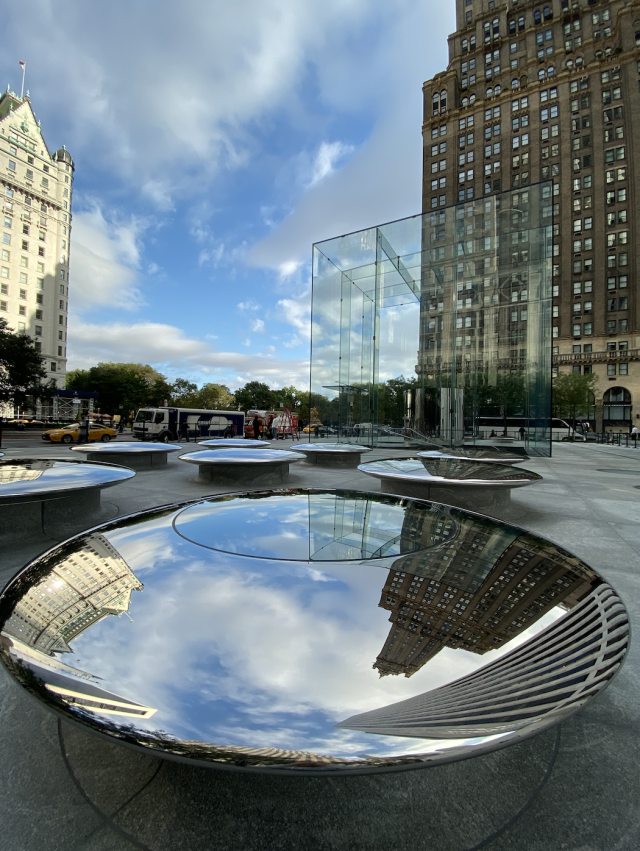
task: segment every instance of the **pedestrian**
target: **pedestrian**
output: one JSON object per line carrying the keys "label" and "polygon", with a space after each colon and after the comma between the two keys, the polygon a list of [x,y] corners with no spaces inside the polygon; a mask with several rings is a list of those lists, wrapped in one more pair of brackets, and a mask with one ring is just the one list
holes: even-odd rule
{"label": "pedestrian", "polygon": [[258,416],[255,416],[252,422],[253,432],[254,439],[259,440],[260,438],[260,420]]}
{"label": "pedestrian", "polygon": [[228,424],[224,431],[223,436],[223,438],[232,438],[233,436],[233,426],[230,424]]}
{"label": "pedestrian", "polygon": [[526,433],[524,425],[522,425],[519,430],[520,438],[523,442],[524,441]]}
{"label": "pedestrian", "polygon": [[314,427],[314,435],[317,439],[319,437],[320,433],[319,427],[320,426],[316,425]]}
{"label": "pedestrian", "polygon": [[493,428],[490,434],[490,438],[493,438],[497,436],[495,431]]}
{"label": "pedestrian", "polygon": [[267,435],[268,439],[273,440],[274,438],[274,430],[273,428],[274,416],[270,415],[268,420],[267,427]]}
{"label": "pedestrian", "polygon": [[637,440],[639,432],[638,427],[634,426],[631,431],[631,435],[633,439],[635,444]]}
{"label": "pedestrian", "polygon": [[190,442],[189,435],[189,427],[188,422],[185,418],[180,425],[181,439],[186,442]]}

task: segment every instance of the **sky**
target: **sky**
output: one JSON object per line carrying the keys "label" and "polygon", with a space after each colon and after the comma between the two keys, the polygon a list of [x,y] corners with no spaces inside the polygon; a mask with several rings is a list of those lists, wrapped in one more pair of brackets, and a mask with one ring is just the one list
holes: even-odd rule
{"label": "sky", "polygon": [[254,379],[276,386],[308,387],[311,259],[312,243],[421,211],[422,84],[447,64],[447,35],[454,30],[454,4],[444,7],[433,0],[243,0],[239,2],[112,0],[104,5],[77,0],[5,0],[0,37],[0,84],[20,93],[20,60],[26,62],[26,87],[50,151],[66,144],[75,164],[70,270],[68,369],[87,368],[101,361],[149,363],[171,379],[224,383],[233,390]]}

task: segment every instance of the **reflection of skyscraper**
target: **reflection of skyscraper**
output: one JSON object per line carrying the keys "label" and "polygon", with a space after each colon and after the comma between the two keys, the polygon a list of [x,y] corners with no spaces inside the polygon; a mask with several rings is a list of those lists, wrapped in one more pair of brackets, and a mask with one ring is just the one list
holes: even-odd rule
{"label": "reflection of skyscraper", "polygon": [[83,546],[59,561],[51,571],[20,600],[4,628],[5,633],[49,655],[55,652],[69,652],[69,643],[88,627],[110,614],[118,615],[129,610],[132,590],[142,590],[143,586],[117,551],[101,533],[88,535]]}
{"label": "reflection of skyscraper", "polygon": [[[410,677],[444,647],[459,648],[479,654],[498,648],[530,626],[544,614],[560,604],[570,609],[588,594],[597,582],[595,574],[576,558],[559,554],[553,546],[540,544],[526,535],[517,536],[506,527],[493,527],[492,534],[470,523],[467,534],[462,533],[454,545],[438,551],[397,560],[383,588],[379,606],[389,610],[392,627],[374,666],[382,676],[402,673]],[[503,545],[495,557],[490,560],[486,556],[495,552],[501,536]],[[485,570],[469,571],[475,558]]]}
{"label": "reflection of skyscraper", "polygon": [[4,642],[11,655],[20,665],[28,667],[47,690],[69,705],[103,714],[143,718],[151,717],[157,710],[135,702],[102,688],[91,674],[60,662],[53,653],[70,652],[69,643],[86,629],[111,614],[116,615],[128,611],[132,590],[142,590],[143,586],[117,551],[102,534],[91,534],[85,538],[84,545],[56,563],[55,567],[18,602],[3,630]]}
{"label": "reflection of skyscraper", "polygon": [[26,461],[21,460],[18,464],[12,464],[10,461],[0,465],[0,484],[6,484],[17,481],[36,480],[42,476],[44,470],[53,466],[58,462],[54,460],[38,460]]}

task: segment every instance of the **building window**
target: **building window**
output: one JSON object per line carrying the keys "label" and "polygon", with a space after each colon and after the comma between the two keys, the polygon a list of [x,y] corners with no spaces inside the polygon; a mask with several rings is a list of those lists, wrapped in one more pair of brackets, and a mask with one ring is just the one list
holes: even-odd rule
{"label": "building window", "polygon": [[57,366],[56,362],[51,362],[50,365],[50,371],[52,372],[56,372],[57,370]]}
{"label": "building window", "polygon": [[38,325],[35,325],[35,336],[42,336],[42,326]]}
{"label": "building window", "polygon": [[607,376],[615,376],[616,374],[616,364],[614,363],[612,364],[607,364]]}
{"label": "building window", "polygon": [[22,305],[20,305],[18,311],[19,315],[24,316],[26,316],[26,307]]}
{"label": "building window", "polygon": [[607,326],[607,333],[610,334],[615,334],[616,332],[616,324],[617,326],[616,320],[608,320],[606,324]]}
{"label": "building window", "polygon": [[592,323],[584,323],[583,328],[583,335],[588,336],[592,335]]}

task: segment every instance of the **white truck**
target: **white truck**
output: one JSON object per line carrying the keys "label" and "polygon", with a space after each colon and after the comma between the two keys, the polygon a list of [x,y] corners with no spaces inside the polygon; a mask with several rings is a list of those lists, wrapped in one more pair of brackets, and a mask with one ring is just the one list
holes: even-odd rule
{"label": "white truck", "polygon": [[133,436],[140,440],[165,442],[206,438],[244,437],[245,416],[243,412],[218,410],[192,409],[172,407],[147,407],[138,410],[133,425]]}

